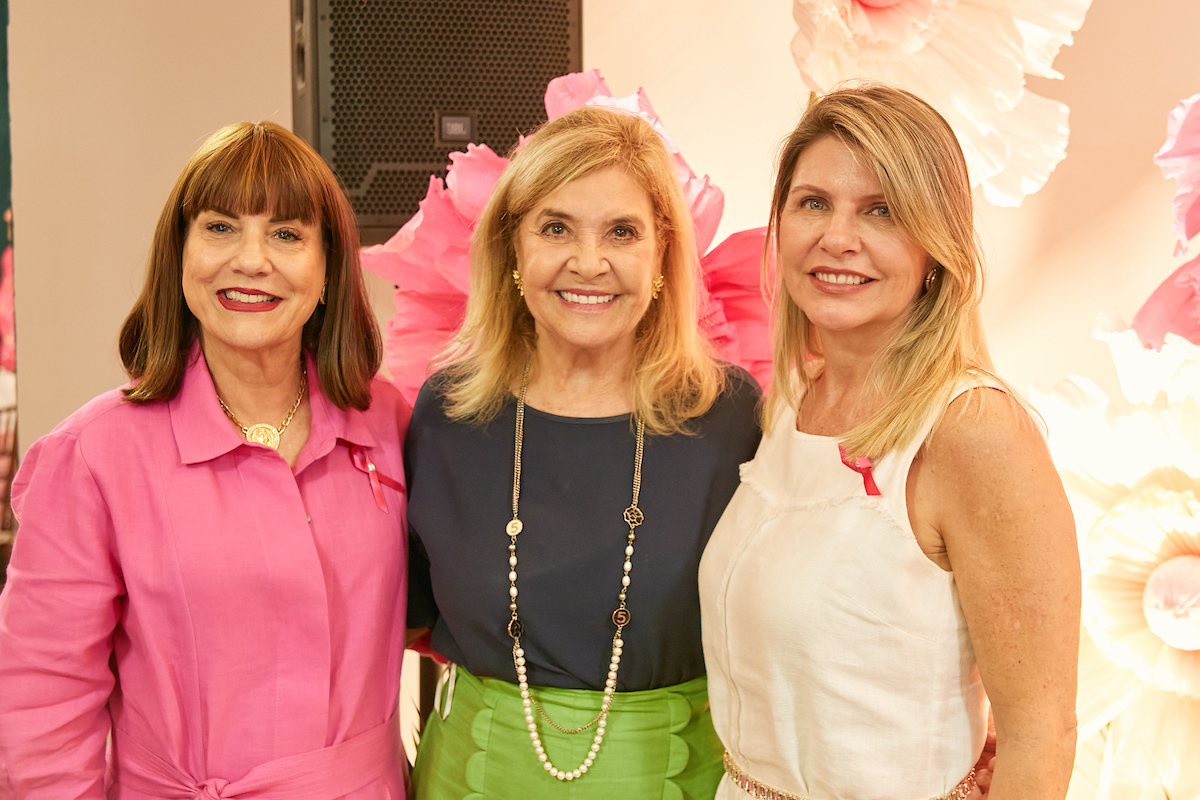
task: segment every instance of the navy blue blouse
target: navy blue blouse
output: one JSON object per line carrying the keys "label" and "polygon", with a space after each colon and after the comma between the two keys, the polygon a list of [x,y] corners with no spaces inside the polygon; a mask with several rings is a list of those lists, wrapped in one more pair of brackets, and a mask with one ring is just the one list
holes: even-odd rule
{"label": "navy blue blouse", "polygon": [[[621,516],[631,501],[636,436],[629,416],[567,419],[527,407],[524,424],[520,516],[525,526],[517,541],[519,606],[530,685],[602,690],[607,672],[628,529]],[[444,416],[437,374],[425,383],[415,404],[404,452],[409,491],[410,559],[409,627],[432,627],[432,648],[478,676],[516,681],[506,626],[509,620],[508,537],[504,529],[511,516],[516,401],[514,397],[491,423],[480,426],[452,422]],[[672,686],[704,675],[697,576],[702,550],[739,481],[738,464],[752,459],[760,436],[755,414],[760,391],[750,374],[731,366],[727,388],[708,413],[692,422],[693,435],[645,436],[640,504],[646,520],[637,530],[627,605],[632,619],[625,628],[618,691],[632,691]]]}

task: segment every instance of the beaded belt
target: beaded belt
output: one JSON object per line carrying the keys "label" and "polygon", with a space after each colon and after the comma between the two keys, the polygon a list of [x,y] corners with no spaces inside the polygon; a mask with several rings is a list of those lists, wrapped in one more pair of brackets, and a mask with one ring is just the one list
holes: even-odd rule
{"label": "beaded belt", "polygon": [[[814,800],[804,796],[792,794],[773,788],[754,779],[739,768],[726,750],[724,757],[724,770],[734,784],[752,797],[761,800]],[[966,777],[950,792],[930,800],[963,800],[968,797],[976,785],[974,768],[972,768]]]}

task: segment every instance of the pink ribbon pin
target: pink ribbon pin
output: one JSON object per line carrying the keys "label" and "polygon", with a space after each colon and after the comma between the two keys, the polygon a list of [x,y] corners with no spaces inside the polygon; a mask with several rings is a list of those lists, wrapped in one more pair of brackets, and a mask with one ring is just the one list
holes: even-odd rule
{"label": "pink ribbon pin", "polygon": [[360,445],[350,445],[350,454],[355,467],[368,475],[375,500],[379,509],[386,512],[387,507],[381,484],[404,494],[405,488],[402,483],[380,473],[369,457],[366,448]]}
{"label": "pink ribbon pin", "polygon": [[839,445],[839,452],[842,462],[848,467],[862,476],[865,491],[868,496],[882,496],[873,478],[870,460],[865,456],[857,456],[852,459],[848,458],[845,448]]}

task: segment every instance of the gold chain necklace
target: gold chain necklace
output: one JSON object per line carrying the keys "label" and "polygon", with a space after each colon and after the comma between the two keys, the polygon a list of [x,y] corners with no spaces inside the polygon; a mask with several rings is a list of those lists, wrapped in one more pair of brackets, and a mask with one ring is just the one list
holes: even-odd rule
{"label": "gold chain necklace", "polygon": [[230,420],[240,429],[244,437],[249,441],[265,445],[274,450],[278,450],[280,438],[292,420],[302,401],[306,391],[307,381],[306,366],[302,358],[302,376],[298,393],[293,405],[282,422],[277,428],[266,423],[258,423],[247,427],[242,424],[218,394],[217,398],[221,407]]}
{"label": "gold chain necklace", "polygon": [[[622,631],[632,618],[626,604],[634,548],[635,528],[645,520],[638,506],[644,439],[644,420],[636,414],[636,445],[631,505],[622,514],[629,527],[618,606],[611,617],[616,629],[613,639],[611,660],[599,713],[589,724],[569,729],[558,725],[551,720],[533,696],[528,685],[526,659],[520,640],[524,628],[517,611],[517,567],[516,540],[523,528],[518,512],[525,403],[532,361],[530,357],[525,367],[517,403],[515,437],[512,503],[513,518],[505,527],[510,540],[509,549],[510,614],[507,631],[514,641],[512,653],[527,726],[535,753],[547,772],[561,781],[571,781],[586,773],[596,758],[605,734],[607,717],[614,699],[616,680],[623,648]],[[564,733],[575,734],[596,726],[596,732],[589,752],[579,767],[573,770],[562,770],[554,766],[545,751],[533,714],[534,709],[549,725]]]}

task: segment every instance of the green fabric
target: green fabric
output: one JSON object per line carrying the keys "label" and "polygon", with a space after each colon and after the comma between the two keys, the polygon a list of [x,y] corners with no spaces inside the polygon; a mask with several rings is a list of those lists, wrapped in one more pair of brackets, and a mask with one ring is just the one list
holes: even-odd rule
{"label": "green fabric", "polygon": [[[417,800],[490,800],[494,798],[521,798],[531,800],[712,800],[722,773],[722,746],[712,726],[704,677],[665,689],[618,693],[610,711],[605,737],[592,768],[573,782],[560,781],[547,773],[532,748],[517,685],[500,680],[476,677],[459,667],[446,720],[435,710],[422,736],[412,777]],[[585,724],[596,716],[603,695],[596,691],[537,688],[533,695],[556,724],[569,728]],[[571,770],[579,767],[593,742],[594,728],[574,735],[562,734],[535,716],[546,752],[557,768]]]}

